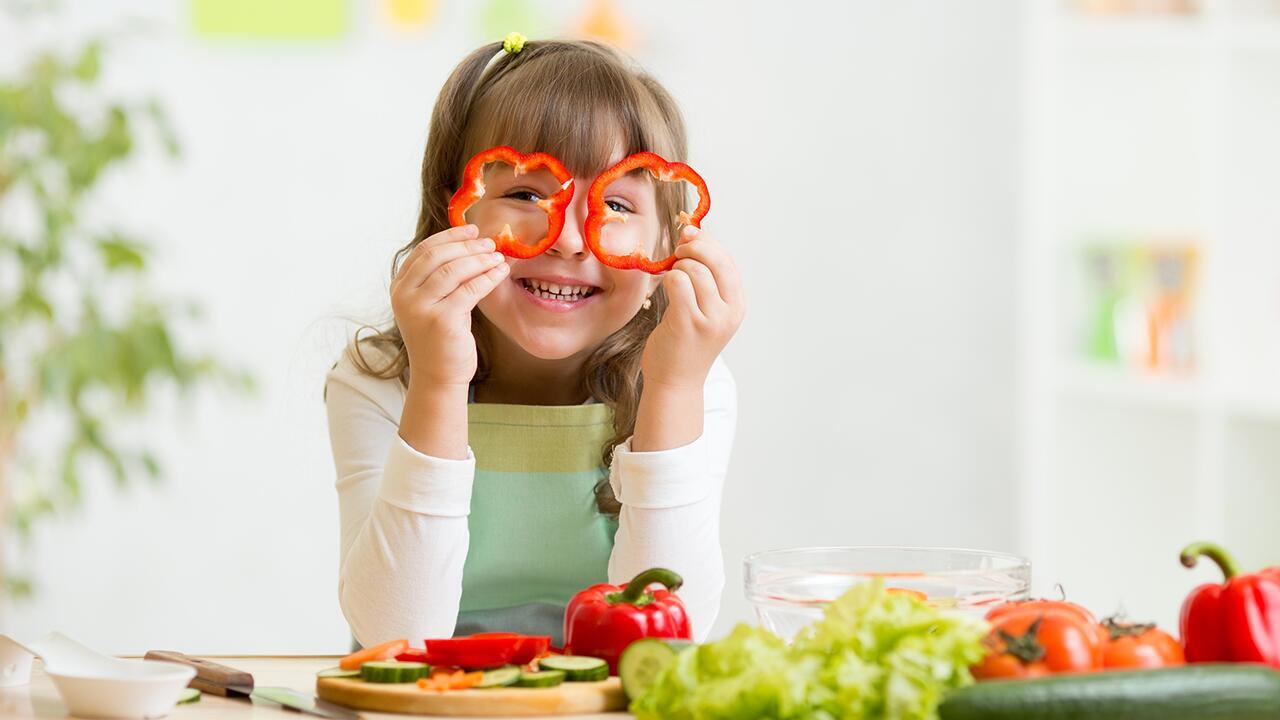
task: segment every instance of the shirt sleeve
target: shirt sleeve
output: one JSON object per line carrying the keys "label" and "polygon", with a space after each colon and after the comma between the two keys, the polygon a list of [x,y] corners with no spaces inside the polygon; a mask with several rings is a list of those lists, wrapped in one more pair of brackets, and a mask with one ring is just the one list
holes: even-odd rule
{"label": "shirt sleeve", "polygon": [[624,584],[640,572],[653,567],[666,567],[682,575],[685,584],[678,592],[688,610],[695,641],[705,640],[718,614],[725,578],[720,540],[720,513],[722,493],[736,426],[737,404],[735,381],[721,358],[715,361],[704,387],[704,420],[702,436],[685,446],[655,452],[632,452],[629,439],[616,448],[610,471],[610,484],[622,507],[608,570],[610,583]]}
{"label": "shirt sleeve", "polygon": [[325,399],[337,479],[341,532],[338,593],[341,609],[358,643],[366,646],[398,638],[451,637],[455,628],[461,595],[463,569],[469,544],[468,517],[476,463],[469,447],[465,460],[449,460],[424,455],[406,444],[397,432],[405,395],[398,381],[380,379],[362,374],[346,353],[326,378]]}

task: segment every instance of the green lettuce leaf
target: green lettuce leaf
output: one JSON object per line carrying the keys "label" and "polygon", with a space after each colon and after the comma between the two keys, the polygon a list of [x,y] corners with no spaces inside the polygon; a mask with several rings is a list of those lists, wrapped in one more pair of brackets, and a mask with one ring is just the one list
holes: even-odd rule
{"label": "green lettuce leaf", "polygon": [[981,660],[987,625],[983,621],[939,610],[909,595],[886,592],[879,580],[858,585],[827,606],[823,617],[800,633],[790,646],[766,630],[739,624],[726,638],[683,652],[630,707],[641,720],[704,720],[760,718],[819,720],[933,720],[947,691],[972,683],[969,667]]}

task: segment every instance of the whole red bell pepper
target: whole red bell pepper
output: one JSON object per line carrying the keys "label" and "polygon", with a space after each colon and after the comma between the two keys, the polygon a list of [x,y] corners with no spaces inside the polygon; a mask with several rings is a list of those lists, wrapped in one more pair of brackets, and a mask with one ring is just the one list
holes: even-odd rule
{"label": "whole red bell pepper", "polygon": [[[565,617],[565,653],[599,658],[608,661],[611,674],[617,674],[617,662],[624,649],[634,641],[647,637],[691,639],[692,633],[686,609],[675,592],[682,584],[682,578],[672,570],[654,568],[640,573],[624,587],[608,584],[597,584],[577,593],[568,604]],[[649,586],[656,583],[666,587],[650,591]]]}
{"label": "whole red bell pepper", "polygon": [[1187,567],[1194,567],[1200,556],[1208,557],[1221,568],[1225,576],[1225,583],[1201,585],[1192,591],[1183,605],[1180,622],[1187,662],[1220,662],[1225,661],[1263,663],[1280,669],[1280,567],[1273,567],[1249,574],[1241,574],[1235,560],[1219,545],[1201,542],[1190,545],[1181,553],[1181,563]]}

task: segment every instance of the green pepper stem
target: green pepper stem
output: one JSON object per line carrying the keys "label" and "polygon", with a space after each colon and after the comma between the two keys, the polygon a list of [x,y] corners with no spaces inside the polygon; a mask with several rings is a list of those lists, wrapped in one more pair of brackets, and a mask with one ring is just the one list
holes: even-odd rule
{"label": "green pepper stem", "polygon": [[1227,581],[1240,574],[1239,566],[1231,555],[1219,545],[1208,542],[1198,542],[1188,545],[1182,552],[1180,558],[1181,563],[1186,567],[1191,568],[1195,566],[1200,556],[1208,557],[1220,567]]}
{"label": "green pepper stem", "polygon": [[641,601],[649,585],[656,583],[662,584],[669,590],[674,591],[683,585],[683,581],[680,575],[671,570],[663,568],[653,568],[642,572],[629,582],[618,598],[619,603],[635,604]]}

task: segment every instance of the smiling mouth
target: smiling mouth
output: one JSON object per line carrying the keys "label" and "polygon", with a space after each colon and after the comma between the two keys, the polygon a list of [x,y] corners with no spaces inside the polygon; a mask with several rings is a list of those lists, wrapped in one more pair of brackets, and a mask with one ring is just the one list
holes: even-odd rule
{"label": "smiling mouth", "polygon": [[565,302],[573,302],[580,301],[594,294],[599,289],[593,286],[581,285],[572,286],[568,285],[560,285],[530,278],[523,278],[521,283],[525,291],[541,299]]}

